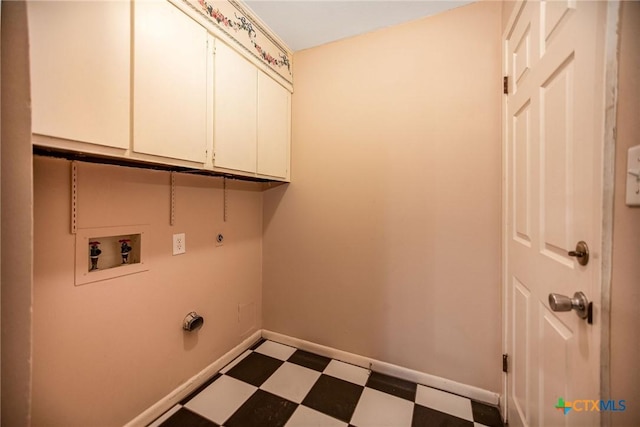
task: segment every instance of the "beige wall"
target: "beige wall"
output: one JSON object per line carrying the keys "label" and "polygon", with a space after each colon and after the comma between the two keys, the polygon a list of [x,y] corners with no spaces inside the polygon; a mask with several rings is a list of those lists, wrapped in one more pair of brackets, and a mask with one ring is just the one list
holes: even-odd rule
{"label": "beige wall", "polygon": [[640,25],[640,3],[623,1],[622,6],[619,53],[619,80],[614,212],[613,267],[611,296],[612,300],[611,313],[611,399],[624,399],[628,402],[626,412],[612,414],[612,422],[614,426],[637,426],[640,422],[640,371],[638,365],[640,350],[640,342],[638,331],[640,324],[640,208],[625,206],[625,190],[627,151],[629,147],[640,144]]}
{"label": "beige wall", "polygon": [[2,1],[2,62],[1,103],[2,117],[1,152],[2,258],[1,296],[2,352],[1,356],[2,400],[1,409],[3,426],[22,427],[30,423],[32,328],[31,316],[32,300],[32,190],[32,169],[30,135],[30,105],[27,42],[26,11],[22,1]]}
{"label": "beige wall", "polygon": [[293,103],[292,184],[265,191],[264,215],[263,320],[266,329],[404,366],[496,392],[500,391],[500,288],[500,184],[501,98],[500,45],[501,3],[481,2],[425,19],[296,53]]}
{"label": "beige wall", "polygon": [[[34,301],[33,426],[72,426],[123,425],[224,354],[261,326],[262,193],[258,184],[228,181],[228,222],[223,223],[223,195],[221,179],[176,174],[176,221],[174,227],[169,226],[170,173],[85,163],[78,163],[78,228],[149,224],[149,229],[143,238],[148,251],[146,263],[150,271],[74,287],[74,236],[70,232],[70,166],[69,161],[36,157],[34,163],[35,233]],[[205,324],[198,333],[184,333],[181,328],[184,317],[193,309],[205,317]],[[186,232],[186,254],[172,257],[172,233]],[[238,304],[255,304],[254,318],[238,319]],[[225,236],[224,246],[216,248],[214,238],[221,230]]]}

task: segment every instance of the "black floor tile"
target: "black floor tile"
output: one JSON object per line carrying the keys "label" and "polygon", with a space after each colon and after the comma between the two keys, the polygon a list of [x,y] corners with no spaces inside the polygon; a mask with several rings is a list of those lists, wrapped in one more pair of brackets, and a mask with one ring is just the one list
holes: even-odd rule
{"label": "black floor tile", "polygon": [[180,405],[185,405],[194,397],[210,385],[218,378],[222,375],[218,373],[211,378],[189,395],[180,402]]}
{"label": "black floor tile", "polygon": [[247,427],[251,426],[270,427],[277,427],[284,426],[294,412],[298,405],[292,402],[262,390],[258,390],[223,424],[227,427]]}
{"label": "black floor tile", "polygon": [[226,373],[226,374],[237,379],[244,381],[257,387],[259,387],[285,362],[259,353],[253,352]]}
{"label": "black floor tile", "polygon": [[503,422],[498,408],[493,406],[488,405],[473,401],[471,401],[474,421],[479,423],[491,427],[505,427]]}
{"label": "black floor tile", "polygon": [[325,375],[321,375],[303,401],[303,405],[314,409],[318,411],[348,423],[352,416],[364,388],[364,387],[333,377]]}
{"label": "black floor tile", "polygon": [[260,345],[266,341],[264,338],[260,338],[255,344],[250,347],[250,350],[256,350]]}
{"label": "black floor tile", "polygon": [[474,423],[470,421],[459,418],[452,415],[443,413],[430,408],[424,407],[419,404],[414,405],[414,410],[412,422],[412,427],[473,427]]}
{"label": "black floor tile", "polygon": [[331,359],[323,356],[318,355],[301,350],[297,350],[288,360],[288,362],[293,363],[321,372],[325,369],[328,364],[330,363]]}
{"label": "black floor tile", "polygon": [[393,377],[375,372],[371,372],[368,380],[366,386],[407,400],[414,401],[416,396],[417,384],[412,382]]}
{"label": "black floor tile", "polygon": [[181,408],[175,413],[171,417],[161,424],[161,427],[219,427],[217,424],[185,408]]}

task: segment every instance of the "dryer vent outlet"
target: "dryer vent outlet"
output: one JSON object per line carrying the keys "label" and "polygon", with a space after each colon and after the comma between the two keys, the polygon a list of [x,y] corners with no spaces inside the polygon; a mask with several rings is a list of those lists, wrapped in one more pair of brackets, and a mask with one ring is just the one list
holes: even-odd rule
{"label": "dryer vent outlet", "polygon": [[191,332],[196,331],[202,327],[204,323],[204,318],[195,312],[190,312],[185,318],[183,322],[183,330]]}

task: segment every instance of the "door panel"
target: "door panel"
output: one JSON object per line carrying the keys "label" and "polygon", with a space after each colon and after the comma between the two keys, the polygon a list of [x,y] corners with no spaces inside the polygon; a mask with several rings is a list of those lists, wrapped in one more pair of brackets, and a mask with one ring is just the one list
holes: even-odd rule
{"label": "door panel", "polygon": [[507,53],[508,57],[509,74],[512,82],[511,94],[515,95],[525,83],[528,79],[529,72],[539,57],[539,42],[536,38],[532,37],[532,32],[533,8],[523,8],[519,17],[518,25],[513,27],[509,42]]}
{"label": "door panel", "polygon": [[[570,358],[569,353],[574,336],[573,332],[562,323],[555,314],[544,305],[539,303],[538,307],[540,323],[540,341],[539,354],[540,366],[538,374],[540,386],[540,402],[553,401],[557,402],[558,394],[563,397],[569,395],[565,385],[571,381],[568,377]],[[554,405],[542,405],[539,426],[561,426],[566,425],[566,419],[562,411],[557,410]]]}
{"label": "door panel", "polygon": [[560,0],[555,0],[542,3],[541,15],[541,19],[544,24],[545,48],[550,43],[556,33],[559,32],[561,27],[569,19],[569,15],[574,9],[575,11],[576,4],[575,0],[564,1]]}
{"label": "door panel", "polygon": [[[599,424],[599,412],[571,411],[566,415],[554,407],[560,397],[567,401],[599,398],[600,319],[596,316],[592,325],[572,312],[554,312],[549,308],[548,293],[556,293],[571,296],[577,291],[583,291],[599,310],[601,266],[598,261],[601,239],[602,152],[604,113],[604,35],[606,8],[605,2],[545,1],[527,1],[516,6],[505,39],[505,64],[512,86],[505,105],[506,213],[506,300],[510,311],[505,322],[507,349],[511,360],[507,384],[508,421],[511,426],[594,426]],[[584,267],[568,254],[580,239],[591,245],[591,262]]]}
{"label": "door panel", "polygon": [[520,85],[530,68],[531,49],[530,28],[528,25],[519,39],[513,53],[513,63],[515,82]]}
{"label": "door panel", "polygon": [[530,364],[529,356],[531,352],[530,345],[530,314],[529,310],[531,293],[516,277],[513,281],[513,343],[512,359],[514,403],[519,415],[522,425],[529,425],[530,415],[529,403],[530,401]]}
{"label": "door panel", "polygon": [[572,268],[574,261],[568,258],[567,253],[575,244],[575,233],[571,231],[573,214],[572,195],[576,193],[573,184],[574,171],[573,160],[574,147],[572,125],[574,121],[573,112],[574,87],[573,82],[573,69],[574,61],[570,59],[562,64],[541,87],[540,94],[541,114],[540,135],[541,168],[540,172],[543,197],[540,204],[541,218],[540,230],[542,237],[542,253]]}
{"label": "door panel", "polygon": [[531,223],[530,214],[531,192],[529,174],[530,176],[530,142],[531,138],[530,117],[531,112],[530,107],[530,100],[527,100],[525,104],[514,114],[513,125],[514,134],[513,135],[514,171],[513,175],[515,192],[514,195],[514,202],[515,232],[514,239],[528,247],[531,247]]}

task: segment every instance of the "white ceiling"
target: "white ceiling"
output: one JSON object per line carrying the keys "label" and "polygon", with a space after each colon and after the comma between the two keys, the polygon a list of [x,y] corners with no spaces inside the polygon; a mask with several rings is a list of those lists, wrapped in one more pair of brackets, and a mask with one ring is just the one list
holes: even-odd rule
{"label": "white ceiling", "polygon": [[294,52],[382,28],[413,20],[471,3],[473,1],[441,0],[336,0],[254,0],[245,2]]}

